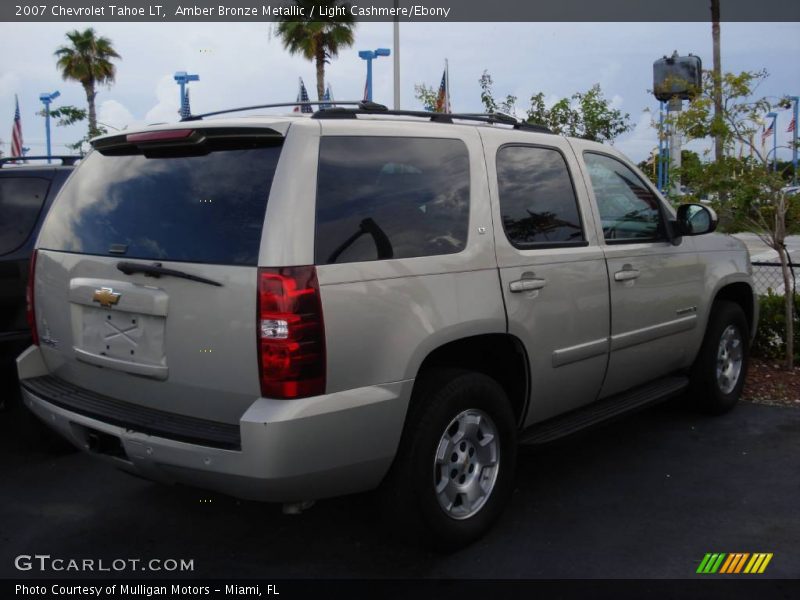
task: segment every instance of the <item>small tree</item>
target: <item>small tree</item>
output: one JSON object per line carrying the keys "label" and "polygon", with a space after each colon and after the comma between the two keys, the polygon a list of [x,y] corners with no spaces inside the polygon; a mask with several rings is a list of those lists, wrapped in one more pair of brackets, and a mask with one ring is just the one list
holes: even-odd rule
{"label": "small tree", "polygon": [[[87,119],[88,113],[86,109],[81,109],[71,105],[66,105],[50,110],[50,117],[56,120],[56,126],[66,127],[78,123]],[[86,152],[86,146],[93,137],[107,133],[107,129],[101,125],[96,125],[93,134],[88,133],[83,137],[77,141],[71,144],[66,144],[67,147],[83,156]],[[41,116],[46,116],[43,110],[38,113]]]}
{"label": "small tree", "polygon": [[[726,152],[718,161],[690,165],[695,184],[693,193],[717,198],[720,215],[728,231],[753,231],[768,246],[777,252],[781,266],[785,293],[784,303],[786,330],[786,366],[791,369],[794,363],[793,298],[792,278],[785,243],[786,236],[800,232],[800,199],[782,191],[786,184],[783,174],[774,169],[773,161],[760,143],[767,113],[788,106],[788,99],[780,99],[776,103],[765,97],[755,97],[755,91],[769,75],[764,70],[756,72],[727,73],[718,79],[710,72],[704,72],[702,89],[697,90],[687,109],[679,113],[670,113],[665,122],[688,139],[721,139]],[[718,83],[721,89],[722,113],[715,113],[715,87]]]}
{"label": "small tree", "polygon": [[[585,92],[578,92],[569,97],[560,99],[550,107],[546,105],[544,92],[539,92],[531,96],[529,108],[526,112],[526,121],[533,123],[539,123],[547,126],[556,133],[601,142],[611,142],[620,135],[632,129],[629,115],[611,107],[609,100],[604,97],[600,85],[596,84]],[[504,112],[516,115],[517,96],[509,95],[502,101],[495,100],[493,93],[493,81],[488,71],[484,71],[479,81],[481,89],[481,99],[487,113],[496,112]]]}
{"label": "small tree", "polygon": [[612,107],[603,94],[599,84],[595,84],[585,92],[577,92],[570,97],[561,99],[548,109],[544,101],[544,94],[540,92],[531,97],[531,107],[528,111],[528,120],[532,122],[540,122],[549,126],[554,132],[573,137],[602,142],[612,142],[618,136],[631,130],[630,115]]}
{"label": "small tree", "polygon": [[499,102],[494,99],[493,92],[493,80],[488,70],[484,70],[479,80],[479,84],[481,88],[481,100],[485,108],[486,113],[502,112],[512,115],[516,114],[515,108],[517,97],[512,95],[507,95],[505,100]]}
{"label": "small tree", "polygon": [[420,101],[423,106],[423,109],[427,111],[435,112],[438,95],[438,90],[428,86],[424,84],[415,84],[414,88],[415,92],[415,98]]}

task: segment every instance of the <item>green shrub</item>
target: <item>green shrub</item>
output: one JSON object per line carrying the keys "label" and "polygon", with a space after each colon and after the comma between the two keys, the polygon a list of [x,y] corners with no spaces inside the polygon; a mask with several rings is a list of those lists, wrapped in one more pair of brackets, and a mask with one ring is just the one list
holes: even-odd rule
{"label": "green shrub", "polygon": [[[752,351],[754,355],[767,359],[784,359],[786,350],[785,337],[786,321],[785,317],[784,296],[771,293],[760,297],[760,311],[758,329]],[[795,360],[800,362],[800,320],[796,309],[794,321],[794,344]],[[799,293],[795,297],[795,307],[800,299]]]}

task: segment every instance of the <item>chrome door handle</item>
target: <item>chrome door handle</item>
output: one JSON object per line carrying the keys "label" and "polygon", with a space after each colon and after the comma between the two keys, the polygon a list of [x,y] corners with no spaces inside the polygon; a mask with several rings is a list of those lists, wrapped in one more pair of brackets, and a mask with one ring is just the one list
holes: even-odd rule
{"label": "chrome door handle", "polygon": [[547,283],[545,279],[539,279],[532,278],[528,279],[522,279],[510,282],[509,286],[510,292],[517,293],[526,291],[541,290]]}
{"label": "chrome door handle", "polygon": [[619,271],[614,274],[614,279],[620,282],[633,280],[637,279],[640,275],[640,271],[633,269],[624,269]]}

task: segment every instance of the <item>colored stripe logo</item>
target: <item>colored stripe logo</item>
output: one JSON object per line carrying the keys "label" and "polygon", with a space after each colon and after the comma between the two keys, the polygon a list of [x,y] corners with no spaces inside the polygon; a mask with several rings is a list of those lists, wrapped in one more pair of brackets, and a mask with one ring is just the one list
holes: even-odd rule
{"label": "colored stripe logo", "polygon": [[696,573],[701,574],[763,574],[767,566],[773,557],[773,553],[706,553],[697,569]]}

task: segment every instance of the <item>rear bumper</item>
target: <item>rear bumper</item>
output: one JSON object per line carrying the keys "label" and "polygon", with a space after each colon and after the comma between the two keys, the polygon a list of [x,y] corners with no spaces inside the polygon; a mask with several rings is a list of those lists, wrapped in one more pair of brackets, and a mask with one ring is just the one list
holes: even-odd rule
{"label": "rear bumper", "polygon": [[[367,387],[293,401],[257,399],[240,419],[241,448],[234,451],[152,435],[71,410],[25,387],[25,374],[38,370],[29,366],[38,360],[38,348],[30,348],[18,361],[24,402],[38,417],[78,447],[122,469],[156,481],[187,484],[247,499],[280,502],[292,502],[341,495],[371,489],[379,484],[391,464],[398,446],[413,380]],[[114,453],[98,451],[92,441],[98,433],[118,439],[124,452]]]}

